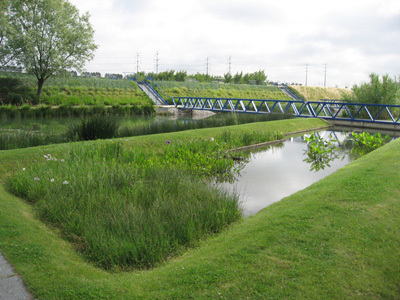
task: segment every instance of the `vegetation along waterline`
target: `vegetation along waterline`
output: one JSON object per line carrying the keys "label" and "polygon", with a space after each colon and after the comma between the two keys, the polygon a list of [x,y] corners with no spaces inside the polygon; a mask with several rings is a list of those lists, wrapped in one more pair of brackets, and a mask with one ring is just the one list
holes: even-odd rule
{"label": "vegetation along waterline", "polygon": [[[398,214],[400,210],[398,198],[399,165],[400,141],[396,140],[363,157],[323,180],[271,206],[252,217],[239,222],[217,236],[201,241],[195,249],[189,249],[180,256],[154,269],[133,272],[115,273],[106,272],[89,264],[66,242],[62,240],[58,234],[38,220],[32,206],[6,192],[1,184],[0,249],[13,264],[37,299],[128,299],[137,298],[148,299],[161,298],[165,299],[188,298],[201,299],[222,297],[227,299],[248,298],[252,299],[269,298],[273,299],[324,298],[399,298],[398,290],[400,258],[397,250],[400,245]],[[32,160],[43,159],[42,154],[53,153],[56,158],[67,152],[66,145],[52,145],[37,148],[41,153],[32,153],[32,149],[23,149],[0,152],[0,168],[3,180],[21,166],[16,166],[17,161],[27,166]],[[195,138],[211,139],[219,129],[204,129],[123,139],[123,147],[147,147],[155,150],[167,147],[166,140],[191,140]],[[279,129],[283,133],[320,127],[325,123],[320,120],[293,119],[262,124],[265,130],[272,131]],[[232,126],[235,131],[254,131],[261,123]]]}
{"label": "vegetation along waterline", "polygon": [[231,196],[215,187],[211,187],[204,179],[233,180],[243,155],[226,150],[233,148],[282,138],[282,135],[271,132],[254,132],[238,134],[227,131],[208,140],[200,139],[184,142],[167,140],[163,153],[154,154],[138,147],[133,151],[123,150],[121,143],[109,142],[98,145],[83,144],[74,147],[61,159],[48,154],[43,155],[42,161],[21,169],[16,175],[9,178],[8,183],[10,191],[34,204],[42,220],[58,228],[95,264],[108,269],[116,267],[151,267],[178,251],[183,246],[190,245],[206,234],[218,232],[227,225],[240,218],[241,213],[236,196]]}
{"label": "vegetation along waterline", "polygon": [[21,148],[42,145],[60,143],[83,140],[90,140],[133,136],[153,134],[203,128],[219,127],[249,123],[269,121],[294,118],[287,114],[272,114],[256,115],[224,113],[215,115],[201,120],[184,119],[180,120],[169,119],[164,117],[148,116],[133,116],[129,117],[98,113],[93,115],[80,118],[72,117],[68,118],[14,119],[4,118],[0,120],[0,150]]}

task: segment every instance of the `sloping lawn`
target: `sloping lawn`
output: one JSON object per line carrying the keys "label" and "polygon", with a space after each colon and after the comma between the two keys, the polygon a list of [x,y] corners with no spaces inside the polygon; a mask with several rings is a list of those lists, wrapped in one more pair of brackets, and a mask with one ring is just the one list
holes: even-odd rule
{"label": "sloping lawn", "polygon": [[[218,235],[203,240],[197,246],[153,269],[120,273],[107,272],[88,264],[68,243],[61,239],[59,233],[38,221],[31,206],[6,192],[4,185],[0,185],[0,249],[11,262],[36,298],[41,299],[385,299],[400,298],[400,217],[400,140],[396,140],[354,162],[317,183],[268,207],[252,217],[240,221]],[[7,174],[47,152],[58,153],[65,151],[61,145],[0,152],[0,167],[3,182]],[[217,131],[208,129],[161,135],[124,139],[125,147],[147,147],[151,150],[161,149],[167,140],[209,137],[214,136]],[[236,130],[254,130],[257,126],[284,133],[324,126],[324,121],[297,119],[231,127]]]}

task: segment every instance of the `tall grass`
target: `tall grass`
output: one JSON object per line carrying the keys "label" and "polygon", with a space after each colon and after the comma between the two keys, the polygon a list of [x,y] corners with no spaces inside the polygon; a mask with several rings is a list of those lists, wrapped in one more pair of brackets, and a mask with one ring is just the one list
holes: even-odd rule
{"label": "tall grass", "polygon": [[[100,106],[96,115],[96,107],[92,107],[83,118],[64,118],[64,128],[60,125],[52,125],[50,130],[43,131],[40,124],[47,121],[51,122],[51,119],[42,119],[42,121],[33,121],[37,125],[33,128],[29,127],[24,128],[7,126],[7,130],[0,130],[0,150],[12,149],[67,142],[69,141],[101,139],[121,137],[127,137],[152,134],[172,132],[195,129],[228,126],[256,122],[262,122],[288,118],[292,118],[294,116],[279,114],[265,114],[261,115],[243,114],[235,114],[225,113],[216,115],[212,117],[200,120],[170,120],[163,118],[157,118],[145,117],[147,120],[140,122],[130,122],[131,118],[124,118],[107,114]],[[134,117],[135,120],[143,117]],[[53,127],[57,127],[57,130],[52,130]]]}
{"label": "tall grass", "polygon": [[119,126],[120,119],[116,117],[109,115],[104,116],[98,114],[81,120],[81,121],[74,125],[70,127],[66,135],[68,140],[87,140],[106,139],[113,138]]}
{"label": "tall grass", "polygon": [[199,129],[203,128],[220,127],[250,123],[259,122],[263,122],[284,119],[289,119],[295,117],[289,114],[251,114],[229,113],[223,113],[199,120],[178,120],[172,121],[164,119],[156,119],[155,122],[135,125],[136,126],[122,125],[117,132],[119,137],[133,136],[153,134],[171,132],[175,132],[185,130]]}
{"label": "tall grass", "polygon": [[194,245],[198,240],[206,235],[218,232],[229,224],[239,219],[241,215],[238,197],[226,193],[197,176],[191,171],[175,167],[170,163],[163,164],[157,159],[151,164],[146,163],[151,155],[139,151],[133,152],[124,151],[118,143],[102,143],[104,144],[81,145],[72,149],[68,156],[56,158],[47,153],[41,162],[22,170],[8,180],[10,190],[17,195],[33,203],[42,220],[60,228],[66,238],[73,242],[80,251],[96,264],[106,269],[117,268],[144,268],[151,267],[180,251],[184,247]]}
{"label": "tall grass", "polygon": [[20,130],[18,129],[14,130],[4,129],[0,129],[0,150],[13,149],[32,147],[43,145],[62,143],[69,141],[65,136],[59,134],[54,132],[41,133],[37,131],[31,130]]}

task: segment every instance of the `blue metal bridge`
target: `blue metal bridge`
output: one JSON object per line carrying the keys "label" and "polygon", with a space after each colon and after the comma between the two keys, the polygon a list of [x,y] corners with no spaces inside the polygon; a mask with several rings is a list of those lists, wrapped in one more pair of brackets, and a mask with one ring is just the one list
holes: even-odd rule
{"label": "blue metal bridge", "polygon": [[225,112],[248,113],[258,114],[273,113],[282,113],[291,114],[298,117],[307,117],[320,118],[328,120],[389,124],[400,125],[400,105],[394,105],[365,104],[355,103],[345,103],[338,100],[308,101],[284,100],[239,99],[221,98],[183,97],[172,97],[173,105],[180,109],[205,110],[216,112]]}
{"label": "blue metal bridge", "polygon": [[[361,104],[359,103],[346,103],[339,100],[329,100],[311,101],[293,100],[274,100],[227,98],[191,97],[170,97],[156,84],[152,78],[148,77],[143,80],[134,79],[142,90],[148,94],[154,101],[158,105],[172,105],[179,109],[188,110],[199,110],[217,112],[229,112],[259,114],[280,113],[291,114],[298,117],[313,118],[320,118],[335,123],[350,125],[355,125],[356,123],[371,124],[371,127],[377,127],[379,123],[383,126],[394,125],[393,129],[400,130],[400,116],[400,105]],[[161,95],[168,99],[166,101]]]}

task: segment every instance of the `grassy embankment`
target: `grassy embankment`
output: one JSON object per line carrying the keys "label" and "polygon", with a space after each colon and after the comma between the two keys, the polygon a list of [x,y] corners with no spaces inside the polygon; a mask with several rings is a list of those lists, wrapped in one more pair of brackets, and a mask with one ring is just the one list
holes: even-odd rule
{"label": "grassy embankment", "polygon": [[209,83],[187,82],[165,82],[161,81],[156,83],[168,96],[175,97],[208,97],[213,98],[217,97],[226,98],[256,99],[291,100],[288,96],[275,86],[259,85],[231,84]]}
{"label": "grassy embankment", "polygon": [[317,101],[321,99],[329,99],[338,100],[342,99],[342,98],[344,94],[348,95],[352,93],[353,92],[349,89],[344,88],[322,87],[318,87],[302,86],[295,85],[291,86],[291,88],[297,91],[305,100],[310,101]]}
{"label": "grassy embankment", "polygon": [[[61,239],[59,233],[38,221],[31,206],[6,192],[1,184],[0,249],[14,265],[36,297],[40,299],[211,299],[219,298],[228,299],[318,299],[331,298],[364,299],[399,298],[400,258],[398,251],[400,245],[399,222],[400,205],[399,198],[399,153],[400,141],[396,140],[356,161],[321,181],[271,206],[257,214],[234,225],[217,236],[205,240],[196,247],[154,269],[121,273],[110,273],[97,268],[88,263],[74,251],[70,244]],[[55,145],[43,147],[0,152],[0,164],[3,183],[7,175],[45,153],[60,154],[66,150],[64,145]],[[141,147],[155,150],[165,148],[165,140],[186,140],[215,136],[221,129],[203,129],[194,131],[188,131],[124,139],[123,147]],[[237,126],[230,128],[244,132],[259,129],[278,130],[284,133],[324,125],[321,120],[297,119]]]}
{"label": "grassy embankment", "polygon": [[103,78],[65,77],[55,77],[51,78],[46,82],[40,100],[36,96],[36,82],[33,76],[25,74],[0,72],[0,104],[0,114],[9,117],[42,117],[65,116],[78,116],[110,112],[114,114],[149,114],[155,112],[152,102],[145,93],[141,91],[135,83],[129,80],[114,80]]}

